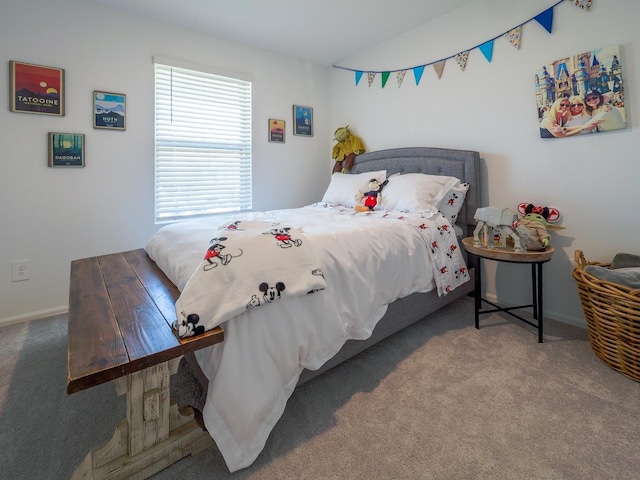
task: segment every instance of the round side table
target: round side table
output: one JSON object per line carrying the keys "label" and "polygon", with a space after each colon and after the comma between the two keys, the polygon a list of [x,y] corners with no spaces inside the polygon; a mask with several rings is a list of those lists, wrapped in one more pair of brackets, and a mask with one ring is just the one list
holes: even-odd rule
{"label": "round side table", "polygon": [[[479,316],[484,313],[499,312],[504,312],[538,329],[538,342],[543,343],[543,281],[542,268],[543,264],[550,261],[555,249],[549,246],[543,251],[535,251],[517,252],[512,249],[498,248],[490,248],[474,245],[472,236],[462,239],[463,246],[469,254],[478,259],[474,262],[475,270],[475,327],[479,329]],[[509,307],[502,307],[482,297],[482,288],[481,263],[482,259],[511,263],[522,263],[531,265],[532,290],[532,304]],[[525,308],[532,308],[534,322],[520,316],[512,311]],[[494,308],[482,311],[482,302],[489,304]]]}

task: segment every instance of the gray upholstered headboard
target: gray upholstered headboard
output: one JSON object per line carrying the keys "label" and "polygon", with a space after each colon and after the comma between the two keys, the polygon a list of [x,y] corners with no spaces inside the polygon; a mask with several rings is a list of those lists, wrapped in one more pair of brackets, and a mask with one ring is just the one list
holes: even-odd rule
{"label": "gray upholstered headboard", "polygon": [[387,176],[397,173],[423,173],[433,175],[446,175],[458,178],[463,182],[468,182],[470,187],[456,223],[462,228],[466,236],[472,235],[475,224],[474,215],[479,203],[479,152],[473,151],[435,148],[427,147],[409,147],[376,151],[362,154],[356,157],[356,162],[350,173],[360,173],[378,170],[387,170]]}

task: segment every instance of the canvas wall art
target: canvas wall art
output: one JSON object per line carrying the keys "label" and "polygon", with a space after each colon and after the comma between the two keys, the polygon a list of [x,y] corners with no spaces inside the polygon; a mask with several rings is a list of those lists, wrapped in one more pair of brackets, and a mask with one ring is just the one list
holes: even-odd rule
{"label": "canvas wall art", "polygon": [[540,134],[541,138],[561,138],[607,132],[626,128],[626,120],[623,71],[619,45],[614,45],[560,59],[543,66],[535,74],[536,99]]}

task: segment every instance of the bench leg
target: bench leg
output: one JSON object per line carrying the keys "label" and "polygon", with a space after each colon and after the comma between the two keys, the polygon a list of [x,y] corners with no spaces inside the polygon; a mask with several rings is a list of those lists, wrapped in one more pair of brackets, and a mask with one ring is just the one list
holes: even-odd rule
{"label": "bench leg", "polygon": [[170,400],[169,391],[170,376],[177,372],[180,357],[115,380],[118,395],[127,394],[127,418],[117,424],[113,437],[105,445],[91,451],[75,471],[72,479],[144,479],[149,477],[188,455],[197,453],[213,445],[213,440],[209,434],[196,424],[192,408],[179,410],[175,401]]}

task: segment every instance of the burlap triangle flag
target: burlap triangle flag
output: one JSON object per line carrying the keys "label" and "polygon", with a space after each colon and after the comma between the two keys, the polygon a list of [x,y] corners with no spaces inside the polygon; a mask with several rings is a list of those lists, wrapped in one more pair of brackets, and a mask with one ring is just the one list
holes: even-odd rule
{"label": "burlap triangle flag", "polygon": [[439,62],[433,64],[434,69],[438,77],[438,79],[442,79],[441,78],[446,61],[447,60],[443,60]]}
{"label": "burlap triangle flag", "polygon": [[370,87],[372,84],[375,78],[376,74],[375,72],[369,72],[367,73],[368,77],[368,86]]}

